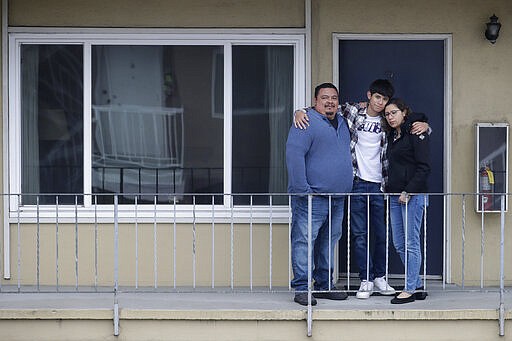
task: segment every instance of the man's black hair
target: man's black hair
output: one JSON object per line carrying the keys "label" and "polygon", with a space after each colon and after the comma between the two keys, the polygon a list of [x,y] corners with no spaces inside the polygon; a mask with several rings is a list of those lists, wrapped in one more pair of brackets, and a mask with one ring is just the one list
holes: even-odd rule
{"label": "man's black hair", "polygon": [[377,79],[372,82],[369,87],[370,94],[373,95],[374,93],[378,93],[389,98],[389,99],[393,97],[394,93],[394,88],[390,81],[386,79]]}
{"label": "man's black hair", "polygon": [[317,97],[320,90],[324,88],[330,88],[335,89],[338,94],[339,94],[337,87],[334,84],[330,83],[326,83],[328,82],[320,84],[315,87],[314,97],[316,98]]}

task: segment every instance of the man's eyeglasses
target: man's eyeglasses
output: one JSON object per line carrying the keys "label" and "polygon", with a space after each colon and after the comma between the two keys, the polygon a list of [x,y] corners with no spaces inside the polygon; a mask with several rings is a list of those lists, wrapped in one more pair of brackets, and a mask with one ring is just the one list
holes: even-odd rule
{"label": "man's eyeglasses", "polygon": [[383,115],[387,116],[385,117],[392,116],[394,117],[397,113],[401,111],[402,110],[395,109],[397,110],[388,111],[390,112],[385,112],[385,114]]}

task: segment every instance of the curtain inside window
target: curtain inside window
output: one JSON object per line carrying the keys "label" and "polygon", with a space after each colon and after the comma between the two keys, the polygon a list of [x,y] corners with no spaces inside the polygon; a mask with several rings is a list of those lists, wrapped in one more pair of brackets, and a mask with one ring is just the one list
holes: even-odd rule
{"label": "curtain inside window", "polygon": [[[22,193],[36,194],[40,193],[39,158],[39,134],[38,123],[39,119],[38,96],[39,64],[39,46],[35,45],[23,45],[22,52],[23,65],[21,73],[21,81],[22,103],[21,107],[22,135]],[[35,196],[28,196],[24,201],[35,202]]]}
{"label": "curtain inside window", "polygon": [[266,97],[269,115],[270,141],[269,190],[270,193],[287,193],[287,173],[285,165],[285,151],[287,137],[290,126],[290,122],[293,108],[293,97],[289,95],[293,87],[293,48],[285,46],[270,46],[266,52],[267,81],[266,90]]}

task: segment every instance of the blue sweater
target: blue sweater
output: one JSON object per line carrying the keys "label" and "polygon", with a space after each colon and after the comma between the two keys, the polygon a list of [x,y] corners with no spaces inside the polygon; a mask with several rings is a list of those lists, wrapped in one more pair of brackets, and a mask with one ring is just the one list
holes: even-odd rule
{"label": "blue sweater", "polygon": [[320,114],[315,109],[308,109],[308,115],[310,119],[310,126],[304,130],[296,128],[292,125],[290,129],[286,146],[286,158],[288,173],[288,193],[349,193],[352,189],[353,177],[350,147],[350,135],[346,121],[340,114],[334,117],[339,121],[337,130],[333,127],[328,118]]}

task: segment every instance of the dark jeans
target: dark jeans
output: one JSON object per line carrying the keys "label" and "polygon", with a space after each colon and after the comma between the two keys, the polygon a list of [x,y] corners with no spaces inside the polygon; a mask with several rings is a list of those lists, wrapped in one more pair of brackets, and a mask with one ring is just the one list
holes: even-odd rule
{"label": "dark jeans", "polygon": [[[312,202],[312,233],[311,237],[312,243],[312,276],[315,290],[329,290],[329,283],[332,283],[332,276],[334,268],[334,249],[342,234],[341,224],[343,215],[345,198],[332,198],[330,206],[331,210],[329,218],[329,197],[324,197],[314,196]],[[291,245],[292,266],[294,277],[290,285],[297,291],[304,291],[308,290],[308,197],[292,197],[291,204],[292,212]],[[331,223],[331,230],[329,236],[329,220]],[[329,243],[331,248],[329,253]]]}
{"label": "dark jeans", "polygon": [[[377,193],[374,195],[354,195],[350,197],[350,230],[352,238],[352,244],[354,248],[355,260],[359,268],[359,276],[361,280],[368,280],[372,281],[375,277],[381,277],[385,275],[386,259],[386,237],[385,214],[384,198],[380,188],[381,184],[355,179],[353,185],[352,193]],[[368,226],[371,239],[373,237],[373,249],[369,253],[367,249],[368,241]],[[368,219],[368,205],[369,207],[369,222]]]}

